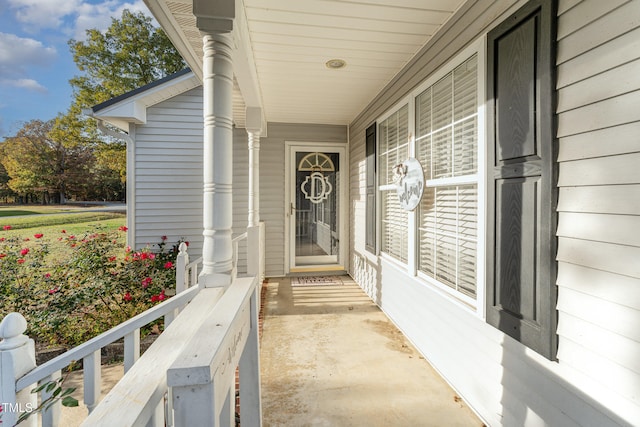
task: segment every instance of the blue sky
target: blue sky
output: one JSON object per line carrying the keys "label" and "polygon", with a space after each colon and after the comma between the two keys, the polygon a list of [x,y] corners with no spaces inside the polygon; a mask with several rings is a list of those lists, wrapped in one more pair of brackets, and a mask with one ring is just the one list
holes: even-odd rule
{"label": "blue sky", "polygon": [[85,40],[85,29],[94,28],[104,30],[110,25],[112,17],[120,18],[122,10],[142,11],[150,15],[142,0],[0,0],[0,140],[7,136],[12,136],[27,122],[33,119],[49,120],[66,111],[71,102],[72,91],[68,81],[78,73],[67,43],[70,39]]}

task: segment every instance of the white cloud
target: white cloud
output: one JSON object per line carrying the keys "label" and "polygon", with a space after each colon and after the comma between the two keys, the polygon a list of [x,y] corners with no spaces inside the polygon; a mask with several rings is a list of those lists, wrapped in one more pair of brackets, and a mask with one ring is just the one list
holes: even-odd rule
{"label": "white cloud", "polygon": [[44,67],[53,63],[57,57],[57,50],[53,47],[47,47],[37,40],[0,32],[0,84],[4,85],[17,87],[40,92],[47,92],[46,88],[33,79],[24,78],[28,69],[32,67]]}
{"label": "white cloud", "polygon": [[29,38],[20,37],[13,34],[4,33],[0,32],[0,75],[5,76],[12,76],[22,74],[27,67],[32,66],[47,66],[54,62],[57,57],[57,52],[55,47],[48,47],[43,45],[40,41]]}
{"label": "white cloud", "polygon": [[95,28],[103,31],[107,29],[111,23],[111,18],[119,18],[125,8],[135,12],[141,11],[150,16],[148,9],[142,0],[134,0],[130,2],[123,2],[123,0],[106,0],[96,3],[83,0],[7,0],[10,7],[14,12],[17,21],[23,24],[23,30],[32,33],[47,29],[55,29],[61,32],[66,36],[78,40],[84,40],[86,36],[86,30]]}
{"label": "white cloud", "polygon": [[63,24],[63,18],[76,10],[82,2],[82,0],[66,0],[62,1],[56,0],[8,0],[9,8],[14,9],[16,20],[24,25],[25,30],[33,29],[60,28]]}
{"label": "white cloud", "polygon": [[49,91],[45,87],[40,84],[35,80],[31,79],[18,79],[10,82],[9,84],[19,88],[24,88],[29,90],[43,93],[47,93]]}
{"label": "white cloud", "polygon": [[76,11],[75,28],[73,37],[78,40],[85,40],[86,29],[97,29],[104,32],[111,24],[112,18],[120,19],[123,10],[128,9],[133,12],[142,12],[151,17],[151,15],[146,6],[142,0],[137,0],[132,3],[126,2],[124,3],[120,0],[108,0],[98,4],[83,3]]}

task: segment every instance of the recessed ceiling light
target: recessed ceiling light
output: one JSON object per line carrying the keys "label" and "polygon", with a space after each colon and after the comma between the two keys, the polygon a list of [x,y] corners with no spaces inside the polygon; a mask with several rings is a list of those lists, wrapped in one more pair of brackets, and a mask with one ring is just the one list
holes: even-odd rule
{"label": "recessed ceiling light", "polygon": [[327,68],[332,69],[340,69],[345,67],[347,62],[341,59],[329,59],[325,64]]}

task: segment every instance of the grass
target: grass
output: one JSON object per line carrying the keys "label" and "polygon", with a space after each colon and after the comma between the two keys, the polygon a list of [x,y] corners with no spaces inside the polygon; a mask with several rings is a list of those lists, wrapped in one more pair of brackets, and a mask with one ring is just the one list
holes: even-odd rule
{"label": "grass", "polygon": [[[25,241],[25,246],[28,247],[39,242],[49,244],[52,250],[50,257],[54,260],[64,260],[67,249],[58,239],[74,235],[80,239],[89,234],[96,232],[111,232],[126,224],[126,215],[122,213],[96,212],[79,212],[77,213],[43,214],[35,214],[27,216],[13,217],[0,217],[0,237],[8,238],[15,237]],[[115,247],[124,248],[126,236],[122,235]],[[36,233],[44,234],[42,238],[38,239],[33,238]],[[4,225],[9,225],[11,230],[3,230]]]}
{"label": "grass", "polygon": [[72,224],[78,224],[111,220],[121,221],[123,226],[125,221],[126,215],[122,213],[100,212],[80,212],[78,213],[42,214],[36,214],[27,216],[11,217],[6,216],[0,219],[0,229],[7,225],[11,226],[11,231],[16,231],[22,229],[29,229]]}
{"label": "grass", "polygon": [[82,209],[82,207],[71,205],[53,205],[41,206],[35,205],[21,206],[17,209],[15,205],[5,205],[0,207],[0,217],[13,216],[36,215],[43,214],[60,213],[77,211]]}

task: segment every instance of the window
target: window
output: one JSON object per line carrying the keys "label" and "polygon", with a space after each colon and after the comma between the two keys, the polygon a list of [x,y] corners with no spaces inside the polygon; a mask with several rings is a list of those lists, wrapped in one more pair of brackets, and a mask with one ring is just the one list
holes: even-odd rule
{"label": "window", "polygon": [[416,121],[416,156],[425,171],[425,188],[418,212],[418,270],[433,279],[475,300],[477,275],[476,260],[477,251],[478,161],[478,64],[477,53],[468,59],[418,95],[415,101]]}
{"label": "window", "polygon": [[[394,166],[401,164],[409,155],[408,106],[405,105],[379,124],[379,182],[381,189],[394,183]],[[408,256],[408,219],[407,212],[402,209],[399,202],[395,191],[381,191],[381,251],[402,262],[407,262]]]}

